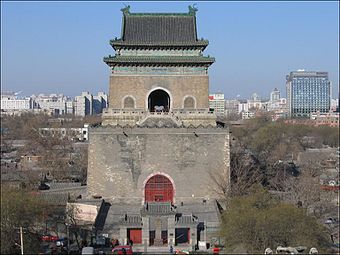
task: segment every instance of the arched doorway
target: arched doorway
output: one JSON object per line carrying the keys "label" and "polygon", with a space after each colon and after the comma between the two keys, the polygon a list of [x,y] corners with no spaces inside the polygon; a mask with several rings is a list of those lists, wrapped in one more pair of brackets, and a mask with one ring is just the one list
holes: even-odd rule
{"label": "arched doorway", "polygon": [[146,182],[145,187],[145,202],[169,202],[173,203],[174,199],[174,188],[171,181],[165,176],[160,174],[158,174],[153,176]]}
{"label": "arched doorway", "polygon": [[148,98],[148,108],[150,112],[169,112],[170,106],[170,97],[168,93],[161,89],[157,89],[150,93],[149,97]]}

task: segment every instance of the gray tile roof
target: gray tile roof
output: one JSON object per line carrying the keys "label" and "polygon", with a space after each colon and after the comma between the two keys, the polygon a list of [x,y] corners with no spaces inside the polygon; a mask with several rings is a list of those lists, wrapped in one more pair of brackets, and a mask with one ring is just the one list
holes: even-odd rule
{"label": "gray tile roof", "polygon": [[197,39],[196,32],[196,21],[195,16],[191,15],[179,14],[136,14],[132,15],[124,15],[123,30],[123,40],[127,42],[148,43],[160,43],[164,42],[173,43],[179,43],[188,42],[195,43]]}
{"label": "gray tile roof", "polygon": [[[211,225],[215,225],[219,223],[220,216],[215,202],[208,202],[205,204],[201,203],[185,204],[182,206],[177,206],[176,212],[180,215],[180,217],[177,222],[177,224],[191,224],[201,222],[207,222]],[[127,223],[138,226],[140,223],[142,206],[139,204],[112,204],[106,213],[102,215],[104,219],[98,219],[101,223],[101,229],[115,229],[123,223],[121,219],[126,219]],[[153,223],[151,219],[150,225],[151,227]],[[167,218],[162,217],[163,221]],[[174,215],[169,217],[176,217]],[[168,217],[170,215],[166,213]],[[163,208],[163,204],[161,207]]]}
{"label": "gray tile roof", "polygon": [[50,189],[60,189],[76,187],[80,187],[81,185],[81,183],[79,182],[50,182],[52,183],[47,183],[50,187]]}

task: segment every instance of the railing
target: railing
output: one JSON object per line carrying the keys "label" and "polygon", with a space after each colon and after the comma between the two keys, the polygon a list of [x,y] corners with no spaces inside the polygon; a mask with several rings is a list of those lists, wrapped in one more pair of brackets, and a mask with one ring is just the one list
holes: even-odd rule
{"label": "railing", "polygon": [[142,219],[140,215],[129,215],[125,214],[124,216],[120,218],[120,222],[124,224],[133,225],[137,225],[135,224],[140,225],[142,223]]}
{"label": "railing", "polygon": [[141,211],[143,215],[144,214],[163,215],[169,214],[173,214],[175,213],[175,209],[171,204],[170,202],[159,202],[151,203],[153,202],[149,202],[145,204]]}
{"label": "railing", "polygon": [[214,114],[214,112],[210,111],[209,110],[209,109],[172,109],[172,110],[168,112],[164,111],[156,112],[151,112],[147,110],[143,109],[118,109],[108,108],[110,109],[106,109],[103,113],[103,115],[110,115],[108,116],[117,115],[132,115],[137,116],[144,115],[162,116],[171,115],[180,115],[184,114],[186,115],[190,115],[205,114],[203,115],[210,114]]}

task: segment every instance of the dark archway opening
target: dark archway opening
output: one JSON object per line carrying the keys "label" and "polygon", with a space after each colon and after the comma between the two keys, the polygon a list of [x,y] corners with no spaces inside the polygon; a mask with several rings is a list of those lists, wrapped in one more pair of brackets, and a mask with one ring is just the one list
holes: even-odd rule
{"label": "dark archway opening", "polygon": [[169,112],[170,106],[170,98],[167,92],[163,91],[165,90],[157,89],[159,90],[156,90],[151,93],[150,94],[148,98],[148,108],[150,112]]}

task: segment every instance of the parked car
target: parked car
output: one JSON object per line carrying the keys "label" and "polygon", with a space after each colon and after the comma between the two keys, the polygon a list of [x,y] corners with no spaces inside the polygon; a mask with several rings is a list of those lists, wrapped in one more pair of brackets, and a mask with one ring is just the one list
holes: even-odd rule
{"label": "parked car", "polygon": [[338,220],[335,218],[328,218],[325,220],[325,224],[333,224],[337,223]]}
{"label": "parked car", "polygon": [[94,254],[94,248],[92,247],[83,247],[82,249],[82,253],[80,254],[84,255],[82,254],[86,255],[90,255]]}
{"label": "parked car", "polygon": [[41,183],[38,188],[40,190],[49,190],[50,188],[50,186],[49,185],[45,183]]}
{"label": "parked car", "polygon": [[121,246],[119,245],[112,249],[112,254],[117,255],[131,255],[133,254],[132,247],[127,245],[125,246]]}
{"label": "parked car", "polygon": [[49,242],[53,242],[58,240],[59,238],[58,236],[48,235],[43,235],[41,238],[42,241]]}

